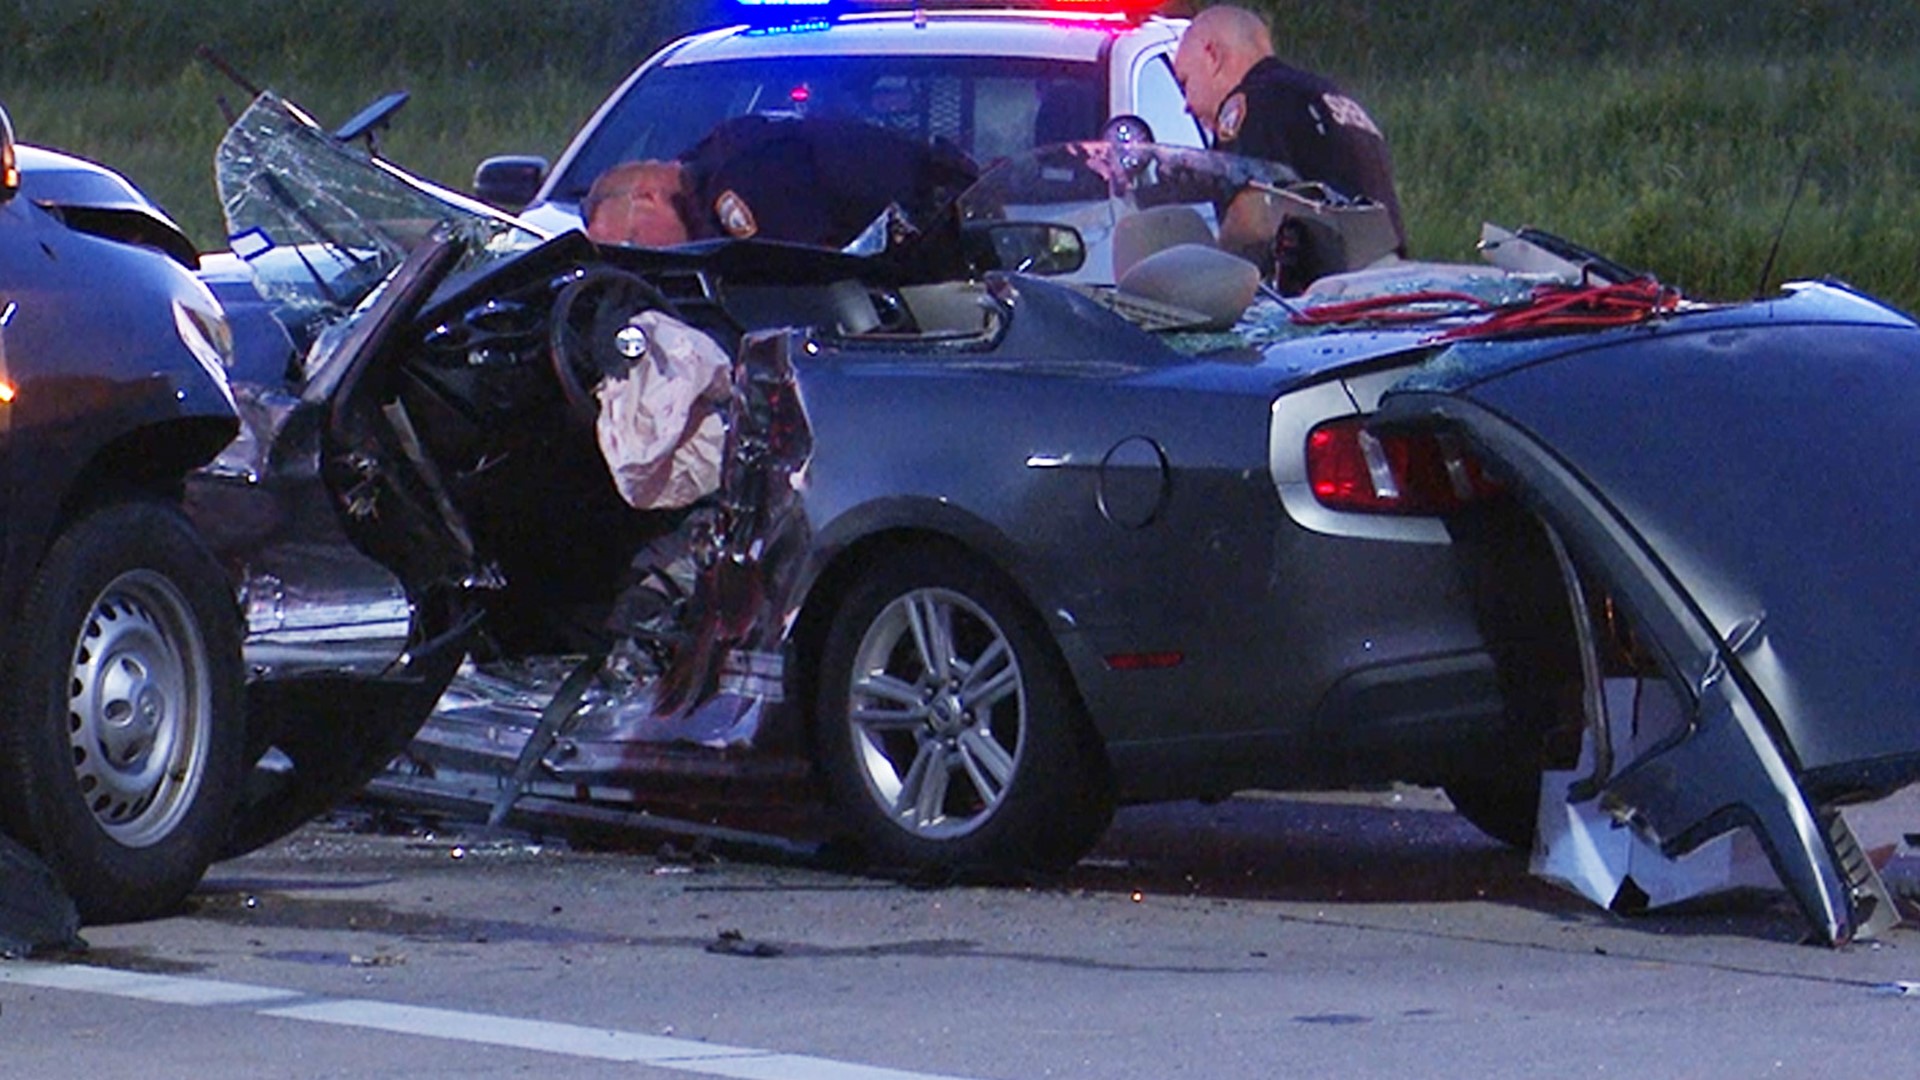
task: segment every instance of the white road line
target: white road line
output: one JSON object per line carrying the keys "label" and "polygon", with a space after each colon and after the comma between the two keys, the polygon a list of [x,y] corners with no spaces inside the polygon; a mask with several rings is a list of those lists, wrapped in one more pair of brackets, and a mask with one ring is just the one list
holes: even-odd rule
{"label": "white road line", "polygon": [[17,983],[45,988],[100,994],[166,1004],[205,1006],[254,1004],[294,1000],[303,996],[293,991],[206,980],[196,980],[78,965],[55,965],[26,962],[0,963],[0,983]]}
{"label": "white road line", "polygon": [[958,1080],[962,1079],[698,1041],[545,1021],[356,999],[334,999],[271,987],[128,972],[88,966],[18,961],[0,963],[0,984],[103,995],[179,1006],[248,1008],[262,1016],[600,1060],[639,1064],[694,1074],[746,1080]]}
{"label": "white road line", "polygon": [[358,999],[342,999],[259,1009],[263,1015],[338,1025],[621,1062],[654,1063],[756,1054],[764,1052],[680,1039],[577,1026],[570,1024],[487,1015]]}

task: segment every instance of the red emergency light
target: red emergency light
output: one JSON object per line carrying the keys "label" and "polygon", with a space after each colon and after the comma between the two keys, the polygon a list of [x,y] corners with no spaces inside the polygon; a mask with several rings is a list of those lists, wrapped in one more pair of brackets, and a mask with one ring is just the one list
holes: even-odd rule
{"label": "red emergency light", "polygon": [[1165,0],[1036,0],[1030,4],[1015,4],[1011,6],[1053,9],[1090,14],[1106,14],[1136,18],[1143,18],[1157,12],[1167,5]]}

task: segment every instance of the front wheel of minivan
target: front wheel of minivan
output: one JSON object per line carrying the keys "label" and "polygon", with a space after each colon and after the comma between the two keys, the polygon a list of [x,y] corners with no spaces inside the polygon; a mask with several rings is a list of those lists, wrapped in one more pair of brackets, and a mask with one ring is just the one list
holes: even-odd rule
{"label": "front wheel of minivan", "polygon": [[154,917],[176,908],[216,857],[229,827],[243,767],[243,681],[239,622],[230,583],[183,518],[166,504],[140,501],[109,506],[80,518],[55,541],[32,580],[5,647],[9,683],[0,706],[0,822],[52,867],[87,923]]}

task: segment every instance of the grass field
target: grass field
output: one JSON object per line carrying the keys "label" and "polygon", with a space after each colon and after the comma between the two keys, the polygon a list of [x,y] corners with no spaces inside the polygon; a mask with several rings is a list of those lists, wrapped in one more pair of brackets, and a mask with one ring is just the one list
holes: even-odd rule
{"label": "grass field", "polygon": [[[1776,234],[1786,222],[1776,276],[1838,276],[1913,310],[1920,309],[1920,5],[1850,0],[1570,0],[1548,5],[1516,0],[1287,0],[1277,36],[1283,56],[1344,81],[1387,128],[1417,255],[1469,259],[1480,220],[1535,225],[1563,234],[1707,297],[1751,294]],[[180,0],[17,0],[0,38],[6,50],[0,94],[24,140],[56,145],[118,166],[167,205],[204,247],[219,246],[222,231],[211,182],[211,155],[223,126],[219,100],[238,105],[245,95],[193,55],[197,45],[211,45],[254,81],[279,89],[331,123],[392,88],[413,93],[384,149],[393,160],[440,181],[464,187],[478,158],[500,152],[556,153],[609,88],[662,40],[723,18],[718,0],[305,0],[229,0],[217,7]],[[1804,168],[1805,183],[1789,217],[1786,207]]]}

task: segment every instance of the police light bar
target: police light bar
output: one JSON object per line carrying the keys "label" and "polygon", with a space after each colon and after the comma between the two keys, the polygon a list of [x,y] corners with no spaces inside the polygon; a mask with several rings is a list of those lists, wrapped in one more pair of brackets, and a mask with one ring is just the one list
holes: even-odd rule
{"label": "police light bar", "polygon": [[1168,0],[732,0],[742,17],[755,24],[835,17],[848,14],[886,12],[1018,11],[1074,16],[1140,20],[1166,6]]}

